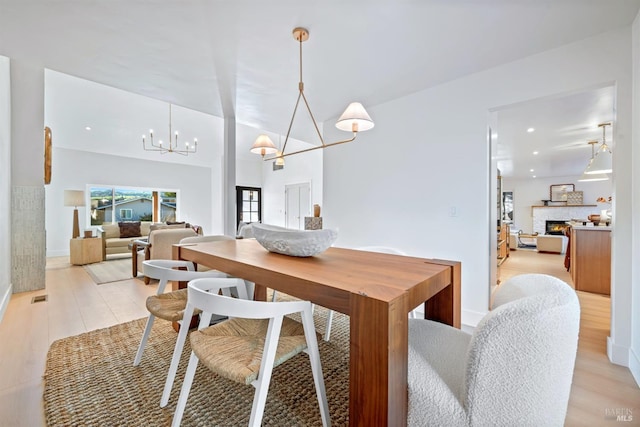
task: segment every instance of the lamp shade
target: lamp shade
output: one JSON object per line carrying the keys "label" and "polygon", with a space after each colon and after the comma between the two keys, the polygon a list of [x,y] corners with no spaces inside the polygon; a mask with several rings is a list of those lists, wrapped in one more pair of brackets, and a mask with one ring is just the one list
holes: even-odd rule
{"label": "lamp shade", "polygon": [[353,102],[347,107],[336,123],[337,128],[344,131],[351,131],[355,132],[368,130],[374,127],[374,123],[361,103],[357,102]]}
{"label": "lamp shade", "polygon": [[267,154],[273,154],[277,152],[277,149],[271,140],[267,135],[259,135],[258,137],[252,146],[250,150],[252,153],[259,154],[263,156]]}
{"label": "lamp shade", "polygon": [[71,206],[75,207],[80,206],[85,206],[85,202],[84,191],[80,190],[64,190],[64,206]]}
{"label": "lamp shade", "polygon": [[612,154],[607,145],[604,142],[585,171],[586,174],[595,174],[612,173]]}
{"label": "lamp shade", "polygon": [[591,174],[583,173],[581,177],[577,180],[583,182],[591,182],[608,180],[609,179],[608,175],[604,174]]}

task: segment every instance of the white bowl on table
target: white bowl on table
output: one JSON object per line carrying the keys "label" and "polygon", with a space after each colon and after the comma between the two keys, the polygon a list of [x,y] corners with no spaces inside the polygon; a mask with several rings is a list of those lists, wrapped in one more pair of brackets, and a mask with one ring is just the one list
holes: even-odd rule
{"label": "white bowl on table", "polygon": [[331,229],[311,230],[298,230],[285,228],[266,224],[252,223],[253,234],[256,240],[266,249],[271,252],[292,256],[301,257],[307,257],[319,254],[329,248],[335,241],[337,237],[337,232]]}

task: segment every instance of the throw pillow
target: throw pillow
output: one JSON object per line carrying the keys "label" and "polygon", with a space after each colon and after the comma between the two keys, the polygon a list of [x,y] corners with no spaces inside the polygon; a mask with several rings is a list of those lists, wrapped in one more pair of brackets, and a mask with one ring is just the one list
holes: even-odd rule
{"label": "throw pillow", "polygon": [[138,221],[136,222],[120,222],[118,223],[120,230],[120,238],[141,237],[141,233],[140,228],[141,223]]}
{"label": "throw pillow", "polygon": [[167,225],[176,225],[180,224],[184,225],[186,223],[183,221],[179,222],[167,221]]}

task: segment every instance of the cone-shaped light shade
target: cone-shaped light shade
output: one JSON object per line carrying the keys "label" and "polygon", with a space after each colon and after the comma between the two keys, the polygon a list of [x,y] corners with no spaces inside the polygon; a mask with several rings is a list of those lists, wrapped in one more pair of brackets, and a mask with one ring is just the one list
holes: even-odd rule
{"label": "cone-shaped light shade", "polygon": [[361,103],[357,102],[352,102],[346,109],[337,121],[336,126],[339,129],[345,131],[351,131],[355,132],[368,130],[374,127],[374,123]]}
{"label": "cone-shaped light shade", "polygon": [[583,182],[587,182],[602,181],[607,180],[609,179],[608,175],[604,174],[591,174],[583,173],[581,177],[577,181]]}
{"label": "cone-shaped light shade", "polygon": [[612,154],[605,142],[604,142],[603,144],[596,154],[593,160],[590,164],[585,171],[585,174],[595,174],[612,173]]}
{"label": "cone-shaped light shade", "polygon": [[277,149],[271,140],[267,135],[259,135],[250,150],[252,153],[259,154],[263,156],[267,154],[273,154],[277,152]]}

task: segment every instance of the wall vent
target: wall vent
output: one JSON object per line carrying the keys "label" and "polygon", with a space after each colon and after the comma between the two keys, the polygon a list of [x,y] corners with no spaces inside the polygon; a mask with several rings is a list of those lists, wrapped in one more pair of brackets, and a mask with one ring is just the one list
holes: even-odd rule
{"label": "wall vent", "polygon": [[41,296],[36,296],[32,298],[31,302],[32,304],[41,302],[45,302],[48,300],[48,296],[46,295],[39,295]]}

